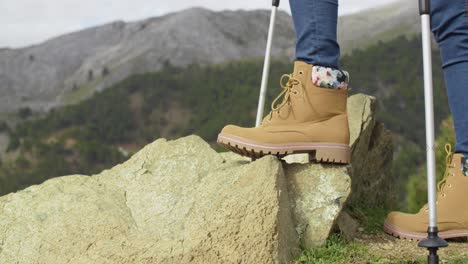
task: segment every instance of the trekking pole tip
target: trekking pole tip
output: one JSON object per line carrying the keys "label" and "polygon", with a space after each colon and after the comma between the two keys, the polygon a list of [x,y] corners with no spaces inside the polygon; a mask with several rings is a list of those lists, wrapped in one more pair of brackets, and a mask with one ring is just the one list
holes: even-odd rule
{"label": "trekking pole tip", "polygon": [[447,247],[448,243],[443,239],[438,236],[438,228],[436,227],[429,227],[428,230],[428,237],[425,239],[421,240],[418,244],[418,246],[424,248],[428,249],[429,253],[428,260],[428,264],[438,264],[439,262],[439,257],[437,253],[438,250],[443,247]]}

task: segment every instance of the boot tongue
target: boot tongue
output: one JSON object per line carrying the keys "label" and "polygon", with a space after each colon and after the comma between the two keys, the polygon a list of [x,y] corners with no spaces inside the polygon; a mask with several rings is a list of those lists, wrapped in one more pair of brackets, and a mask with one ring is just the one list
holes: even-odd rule
{"label": "boot tongue", "polygon": [[295,61],[294,65],[294,69],[293,78],[298,79],[300,79],[302,82],[308,76],[310,79],[311,77],[311,73],[313,65],[305,63],[306,62],[300,61]]}
{"label": "boot tongue", "polygon": [[294,66],[294,71],[296,71],[302,68],[307,67],[312,67],[312,65],[302,61],[295,61]]}

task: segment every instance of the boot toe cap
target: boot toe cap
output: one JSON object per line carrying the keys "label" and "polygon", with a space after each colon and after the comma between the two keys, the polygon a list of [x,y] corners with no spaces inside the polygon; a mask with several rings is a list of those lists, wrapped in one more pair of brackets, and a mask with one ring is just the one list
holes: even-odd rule
{"label": "boot toe cap", "polygon": [[242,129],[243,128],[235,125],[234,125],[227,125],[221,130],[220,134],[222,134],[237,135]]}
{"label": "boot toe cap", "polygon": [[257,128],[247,128],[234,125],[228,125],[224,127],[220,133],[220,135],[225,136],[231,137],[233,136],[236,138],[250,140],[254,140],[256,141],[261,140],[262,131],[261,131]]}
{"label": "boot toe cap", "polygon": [[385,221],[385,225],[387,229],[395,229],[395,231],[414,232],[418,233],[422,233],[426,232],[427,228],[427,221],[424,220],[424,216],[419,214],[410,214],[399,212],[391,212],[387,217]]}

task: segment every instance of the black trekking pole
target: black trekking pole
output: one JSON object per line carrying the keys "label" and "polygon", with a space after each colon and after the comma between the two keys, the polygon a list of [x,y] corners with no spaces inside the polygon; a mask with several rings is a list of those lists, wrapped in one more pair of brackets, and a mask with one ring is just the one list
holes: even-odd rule
{"label": "black trekking pole", "polygon": [[270,68],[271,50],[274,33],[276,16],[277,10],[280,4],[280,0],[272,0],[272,6],[268,36],[266,50],[262,77],[260,93],[258,106],[256,120],[256,126],[259,126],[262,120],[263,116],[265,102],[266,92],[268,84],[268,80]]}
{"label": "black trekking pole", "polygon": [[424,87],[425,109],[426,134],[427,176],[429,217],[428,236],[427,238],[419,242],[418,246],[429,249],[428,264],[439,264],[439,259],[438,252],[439,248],[448,246],[447,242],[438,236],[436,197],[436,182],[435,165],[434,120],[433,97],[432,61],[432,54],[430,22],[430,13],[431,9],[430,0],[419,0],[419,6],[421,19],[422,29],[423,62],[424,68]]}

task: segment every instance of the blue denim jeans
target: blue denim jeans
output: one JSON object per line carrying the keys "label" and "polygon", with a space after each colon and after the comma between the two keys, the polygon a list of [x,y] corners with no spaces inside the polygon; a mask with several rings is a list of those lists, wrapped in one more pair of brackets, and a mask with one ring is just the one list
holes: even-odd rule
{"label": "blue denim jeans", "polygon": [[[431,26],[436,40],[440,48],[450,108],[453,116],[457,141],[454,152],[462,153],[468,158],[468,0],[432,0],[432,19]],[[340,49],[337,40],[337,26],[338,0],[290,0],[290,4],[297,38],[296,55],[297,59],[315,65],[339,68]]]}
{"label": "blue denim jeans", "polygon": [[340,49],[337,40],[337,28],[338,6],[338,0],[290,0],[290,5],[297,38],[296,53],[297,59],[310,64],[335,68],[339,68]]}
{"label": "blue denim jeans", "polygon": [[449,103],[454,122],[456,138],[455,152],[461,153],[468,158],[468,105],[464,105],[468,102],[468,0],[432,0],[432,18],[431,25],[434,36],[438,44],[440,49]]}

